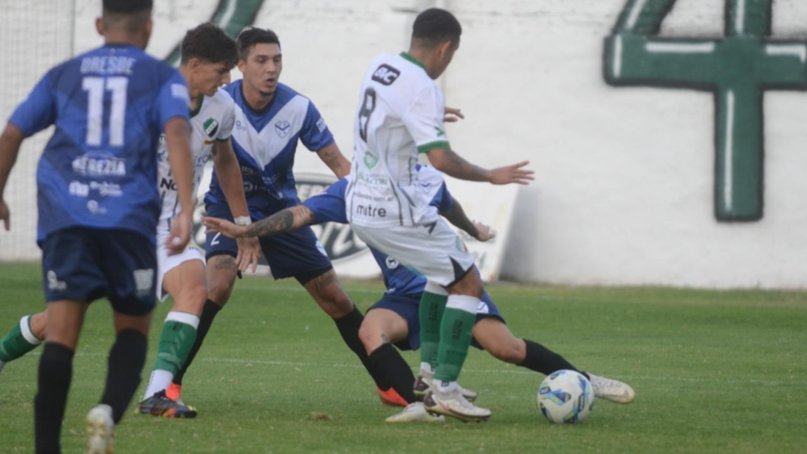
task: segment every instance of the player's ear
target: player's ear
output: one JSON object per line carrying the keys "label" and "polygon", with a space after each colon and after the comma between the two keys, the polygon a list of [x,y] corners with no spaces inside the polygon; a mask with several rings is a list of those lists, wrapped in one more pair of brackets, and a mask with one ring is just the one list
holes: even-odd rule
{"label": "player's ear", "polygon": [[144,31],[146,38],[146,42],[147,44],[149,40],[153,30],[153,20],[150,16],[144,25]]}
{"label": "player's ear", "polygon": [[104,33],[103,17],[97,17],[95,22],[95,26],[97,31],[99,35],[103,35]]}

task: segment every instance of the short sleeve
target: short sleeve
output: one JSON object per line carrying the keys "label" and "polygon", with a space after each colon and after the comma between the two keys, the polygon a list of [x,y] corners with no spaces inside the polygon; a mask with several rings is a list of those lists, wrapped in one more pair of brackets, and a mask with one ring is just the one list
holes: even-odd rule
{"label": "short sleeve", "polygon": [[301,131],[300,139],[305,146],[310,150],[315,152],[324,148],[334,142],[334,138],[321,115],[313,103],[309,100],[306,114]]}
{"label": "short sleeve", "polygon": [[450,148],[443,124],[444,109],[442,96],[435,84],[431,84],[420,91],[409,108],[402,116],[402,121],[415,142],[419,153],[425,153],[436,148]]}
{"label": "short sleeve", "polygon": [[28,96],[16,109],[8,121],[20,129],[26,138],[46,128],[54,123],[56,118],[55,96],[51,87],[50,79],[52,73],[47,73],[36,85]]}
{"label": "short sleeve", "polygon": [[347,180],[342,178],[322,192],[305,200],[302,204],[312,211],[317,224],[328,222],[347,223],[345,199],[344,196],[347,184]]}
{"label": "short sleeve", "polygon": [[226,95],[223,97],[226,98],[225,113],[222,117],[222,122],[215,140],[225,141],[230,138],[235,121],[235,106],[233,101]]}
{"label": "short sleeve", "polygon": [[157,118],[160,128],[164,129],[166,123],[171,119],[175,117],[189,118],[190,101],[187,86],[185,81],[178,71],[172,69],[172,74],[162,86],[156,100],[156,106]]}

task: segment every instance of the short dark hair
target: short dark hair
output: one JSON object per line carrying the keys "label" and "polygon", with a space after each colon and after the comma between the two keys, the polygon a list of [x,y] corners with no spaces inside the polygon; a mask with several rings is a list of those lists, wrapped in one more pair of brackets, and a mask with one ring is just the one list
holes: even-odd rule
{"label": "short dark hair", "polygon": [[230,37],[220,28],[213,24],[208,22],[187,31],[181,43],[181,62],[185,63],[192,58],[197,58],[208,62],[215,63],[223,62],[230,68],[234,67],[238,59],[237,47],[235,41]]}
{"label": "short dark hair", "polygon": [[122,14],[128,14],[137,13],[145,11],[152,11],[153,7],[153,0],[103,0],[103,8],[104,12]]}
{"label": "short dark hair", "polygon": [[250,50],[254,45],[262,43],[265,44],[276,44],[280,47],[280,42],[276,33],[269,29],[264,29],[252,27],[243,30],[238,36],[236,40],[238,48],[239,59],[246,60]]}
{"label": "short dark hair", "polygon": [[435,45],[447,41],[458,43],[462,32],[462,28],[459,22],[453,14],[446,10],[438,8],[430,8],[419,13],[414,22],[413,27],[412,38],[421,40],[431,45]]}

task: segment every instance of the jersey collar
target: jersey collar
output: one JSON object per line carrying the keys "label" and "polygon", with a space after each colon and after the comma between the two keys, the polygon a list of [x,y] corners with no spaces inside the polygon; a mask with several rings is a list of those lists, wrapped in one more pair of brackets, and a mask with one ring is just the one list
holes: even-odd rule
{"label": "jersey collar", "polygon": [[400,55],[404,59],[409,61],[426,70],[425,64],[419,60],[417,59],[407,52],[401,52]]}

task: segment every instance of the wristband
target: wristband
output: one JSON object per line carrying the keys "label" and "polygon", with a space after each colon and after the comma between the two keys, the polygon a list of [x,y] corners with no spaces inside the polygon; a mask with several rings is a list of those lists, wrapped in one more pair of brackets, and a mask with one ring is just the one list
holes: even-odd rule
{"label": "wristband", "polygon": [[248,216],[238,216],[234,218],[234,223],[237,225],[245,226],[251,224],[251,218]]}

